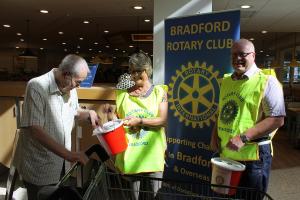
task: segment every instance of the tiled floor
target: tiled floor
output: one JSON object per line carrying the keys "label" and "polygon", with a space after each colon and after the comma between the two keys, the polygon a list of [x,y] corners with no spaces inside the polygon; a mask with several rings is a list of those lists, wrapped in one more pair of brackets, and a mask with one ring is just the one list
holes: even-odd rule
{"label": "tiled floor", "polygon": [[268,192],[271,196],[273,198],[276,200],[299,200],[300,198],[300,166],[291,168],[284,169],[280,169],[272,170],[271,176],[270,179],[269,191]]}
{"label": "tiled floor", "polygon": [[274,138],[273,144],[274,146],[274,153],[273,162],[269,185],[268,194],[276,200],[300,200],[300,149],[295,149],[289,140],[287,132],[284,130],[280,130]]}

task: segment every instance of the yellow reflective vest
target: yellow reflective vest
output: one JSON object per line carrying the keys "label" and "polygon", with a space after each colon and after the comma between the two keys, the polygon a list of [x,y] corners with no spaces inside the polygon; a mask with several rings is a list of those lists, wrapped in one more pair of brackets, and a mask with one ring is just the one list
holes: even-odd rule
{"label": "yellow reflective vest", "polygon": [[218,129],[218,135],[221,140],[221,152],[219,156],[241,161],[255,160],[259,160],[258,143],[247,143],[238,151],[233,151],[226,147],[229,140],[233,137],[239,134],[243,134],[246,130],[252,127],[256,124],[259,119],[259,107],[261,103],[263,97],[266,84],[269,76],[265,74],[261,71],[260,71],[248,79],[237,80],[233,80],[231,76],[227,76],[222,80],[219,104]]}
{"label": "yellow reflective vest", "polygon": [[[125,152],[121,153],[116,156],[115,165],[120,171],[126,174],[133,174],[147,172],[155,172],[164,170],[164,156],[166,148],[166,139],[164,127],[146,127],[125,127],[126,133],[126,137],[128,141],[128,147]],[[164,95],[168,89],[166,85],[155,85],[151,94],[147,97],[140,97],[130,96],[126,90],[116,90],[116,97],[117,113],[119,118],[123,119],[126,117],[133,116],[143,118],[156,118],[159,114],[159,105],[162,101]]]}

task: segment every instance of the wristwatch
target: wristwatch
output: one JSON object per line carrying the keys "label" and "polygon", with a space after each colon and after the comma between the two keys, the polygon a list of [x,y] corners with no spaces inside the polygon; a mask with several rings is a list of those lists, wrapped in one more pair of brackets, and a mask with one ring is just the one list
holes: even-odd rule
{"label": "wristwatch", "polygon": [[240,138],[241,140],[244,144],[248,142],[249,140],[249,139],[246,135],[242,134],[244,135],[240,135]]}

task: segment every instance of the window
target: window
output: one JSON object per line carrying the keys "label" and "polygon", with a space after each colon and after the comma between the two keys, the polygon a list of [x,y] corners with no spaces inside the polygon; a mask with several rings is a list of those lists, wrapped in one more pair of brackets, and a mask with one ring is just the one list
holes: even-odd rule
{"label": "window", "polygon": [[[294,60],[293,54],[292,51],[294,50],[290,49],[286,49],[285,51],[284,49],[284,60],[283,64],[284,64],[283,68],[282,81],[284,83],[300,83],[300,61],[300,57],[296,57],[297,61],[299,64],[297,67],[295,63],[293,67],[290,66],[292,60]],[[296,55],[300,55],[300,51],[296,51],[295,53]],[[296,67],[294,67],[295,65]]]}
{"label": "window", "polygon": [[282,82],[285,83],[289,83],[290,79],[290,67],[288,66],[290,62],[286,61],[284,61],[282,76]]}
{"label": "window", "polygon": [[294,68],[293,79],[294,84],[295,83],[299,83],[300,81],[300,67],[294,67],[293,70]]}

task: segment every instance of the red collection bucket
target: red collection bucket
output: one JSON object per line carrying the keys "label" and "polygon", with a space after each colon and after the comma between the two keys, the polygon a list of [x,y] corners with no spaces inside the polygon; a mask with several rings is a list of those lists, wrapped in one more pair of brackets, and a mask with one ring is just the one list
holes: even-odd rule
{"label": "red collection bucket", "polygon": [[93,132],[93,135],[96,135],[100,143],[104,148],[107,152],[107,153],[111,155],[115,155],[124,151],[125,151],[128,145],[125,134],[125,130],[123,126],[123,121],[119,119],[107,122],[101,127],[96,128]]}
{"label": "red collection bucket", "polygon": [[[245,169],[245,165],[239,162],[230,159],[217,157],[211,159],[212,167],[212,171],[211,184],[227,186],[236,187],[238,186],[242,173]],[[211,189],[217,193],[229,195],[233,195],[236,193],[236,189],[223,187],[212,186]]]}

